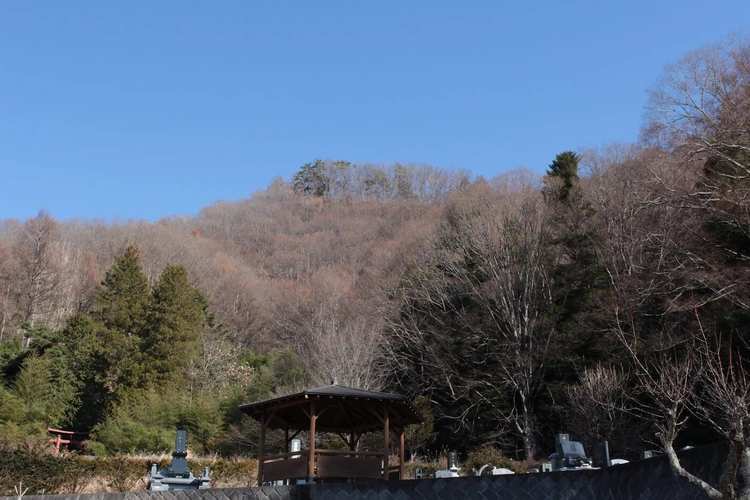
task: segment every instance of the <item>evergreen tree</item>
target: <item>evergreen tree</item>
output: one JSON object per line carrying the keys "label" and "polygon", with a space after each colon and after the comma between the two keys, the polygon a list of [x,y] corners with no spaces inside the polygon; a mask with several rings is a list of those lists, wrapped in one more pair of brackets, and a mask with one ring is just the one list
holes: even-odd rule
{"label": "evergreen tree", "polygon": [[88,430],[103,419],[114,394],[108,388],[109,384],[108,375],[112,374],[111,361],[108,357],[108,348],[106,344],[111,335],[100,321],[88,315],[79,312],[69,320],[60,333],[60,343],[49,351],[67,365],[71,380],[77,392],[76,406],[69,422],[70,428],[78,430]]}
{"label": "evergreen tree", "polygon": [[145,385],[152,383],[160,385],[170,382],[180,383],[187,379],[187,371],[191,363],[199,357],[201,352],[201,333],[207,325],[206,299],[199,290],[189,283],[187,272],[182,265],[168,264],[154,286],[152,306],[148,319],[148,326],[142,347],[141,364],[143,375],[151,379]]}
{"label": "evergreen tree", "polygon": [[424,422],[420,424],[415,424],[407,426],[405,430],[405,434],[406,444],[410,452],[410,460],[413,461],[417,458],[417,451],[423,451],[434,441],[436,433],[434,431],[434,415],[431,402],[426,396],[418,396],[411,402],[417,408],[424,418]]}
{"label": "evergreen tree", "polygon": [[553,261],[550,266],[551,288],[554,308],[551,314],[557,332],[555,348],[557,355],[549,364],[547,382],[554,399],[561,399],[565,387],[577,381],[578,371],[601,361],[610,346],[606,344],[610,338],[600,333],[605,330],[601,313],[610,297],[608,277],[597,256],[597,234],[592,225],[594,211],[578,186],[578,168],[579,156],[570,150],[557,155],[550,165],[545,182],[545,199],[554,215],[550,222]]}
{"label": "evergreen tree", "polygon": [[99,317],[106,327],[130,335],[140,335],[145,325],[146,314],[149,307],[150,298],[148,281],[142,269],[139,258],[139,251],[137,245],[130,245],[109,270],[95,299],[100,308]]}
{"label": "evergreen tree", "polygon": [[293,186],[295,193],[302,194],[312,195],[318,197],[325,196],[328,192],[330,187],[328,177],[326,173],[326,165],[321,159],[316,159],[314,162],[308,163],[300,167],[300,171],[293,176]]}
{"label": "evergreen tree", "polygon": [[148,282],[140,263],[138,246],[130,245],[106,274],[95,300],[99,307],[97,316],[106,329],[100,333],[105,347],[104,353],[107,359],[106,382],[107,389],[114,394],[115,399],[123,397],[123,393],[140,384],[139,379],[140,369],[137,365],[139,353],[147,324],[147,318],[151,303],[151,297]]}
{"label": "evergreen tree", "polygon": [[701,203],[705,225],[711,242],[718,248],[722,249],[727,265],[746,265],[750,258],[750,205],[747,194],[750,189],[750,177],[740,171],[750,171],[750,144],[743,147],[737,146],[720,148],[720,152],[709,157],[706,161],[703,172],[703,177],[699,183],[700,196],[704,199],[708,199],[707,193],[711,193],[712,203]]}
{"label": "evergreen tree", "polygon": [[556,194],[556,198],[560,201],[567,201],[571,190],[578,179],[578,165],[580,158],[574,151],[566,151],[556,155],[554,161],[550,164],[546,174],[549,179],[558,179],[561,183],[559,190]]}
{"label": "evergreen tree", "polygon": [[25,359],[21,370],[15,380],[12,387],[14,393],[22,403],[23,415],[22,423],[32,432],[43,433],[47,426],[57,427],[67,422],[74,405],[72,404],[75,397],[75,389],[64,364],[48,356],[31,355]]}
{"label": "evergreen tree", "polygon": [[[104,327],[89,316],[80,313],[71,318],[62,330],[54,331],[41,327],[25,326],[25,337],[32,339],[27,348],[7,342],[3,342],[0,357],[10,357],[4,364],[5,376],[13,390],[12,394],[20,401],[20,419],[15,423],[25,423],[27,431],[43,431],[46,426],[87,430],[103,416],[106,391],[103,382],[108,364],[107,356],[102,346],[103,341],[99,336]],[[98,400],[103,400],[98,404],[94,403]]]}
{"label": "evergreen tree", "polygon": [[24,416],[23,401],[15,394],[0,384],[0,436],[7,437],[14,432],[19,422],[23,422]]}

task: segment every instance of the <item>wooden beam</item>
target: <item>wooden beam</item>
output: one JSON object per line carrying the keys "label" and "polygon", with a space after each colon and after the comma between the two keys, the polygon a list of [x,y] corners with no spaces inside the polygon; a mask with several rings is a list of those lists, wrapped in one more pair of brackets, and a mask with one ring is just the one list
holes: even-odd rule
{"label": "wooden beam", "polygon": [[315,416],[319,417],[323,415],[331,406],[324,406],[321,408],[322,405],[318,405],[319,409],[318,410],[318,414]]}
{"label": "wooden beam", "polygon": [[261,415],[261,423],[259,444],[259,448],[258,455],[259,453],[258,464],[258,486],[263,486],[263,467],[265,440],[265,434],[267,422],[265,411]]}
{"label": "wooden beam", "polygon": [[405,434],[402,429],[399,434],[399,479],[404,481],[405,477],[405,463],[404,465],[405,457]]}
{"label": "wooden beam", "polygon": [[383,447],[384,457],[383,472],[382,472],[384,481],[388,479],[388,469],[389,443],[390,439],[389,432],[390,422],[389,408],[386,402],[384,409],[383,421],[384,425],[383,438]]}
{"label": "wooden beam", "polygon": [[[378,419],[382,424],[384,418],[380,415],[373,409],[369,407],[367,407],[364,409],[374,417]],[[387,414],[387,405],[385,408]]]}
{"label": "wooden beam", "polygon": [[[290,458],[294,456],[307,456],[309,450],[302,450],[298,451],[290,451],[290,452],[273,455],[269,455],[265,457],[267,461],[274,461],[280,459],[286,459]],[[344,453],[350,453],[349,451]]]}
{"label": "wooden beam", "polygon": [[340,426],[336,425],[326,426],[318,424],[318,432],[329,432],[333,433],[344,432],[373,432],[378,431],[382,429],[382,422],[375,423],[373,422],[371,423],[363,424],[356,426]]}
{"label": "wooden beam", "polygon": [[317,416],[315,412],[315,402],[311,400],[310,405],[310,436],[309,455],[308,476],[310,480],[314,479],[315,475],[315,452],[316,430],[316,424]]}
{"label": "wooden beam", "polygon": [[350,450],[336,450],[320,449],[322,450],[317,450],[318,458],[322,455],[345,455],[349,456],[353,455],[360,456],[376,456],[381,457],[385,454],[382,451],[372,452],[359,451],[353,452]]}
{"label": "wooden beam", "polygon": [[273,420],[277,420],[278,422],[282,424],[286,424],[285,420],[276,416],[276,413],[277,409],[273,408],[267,418],[267,421],[269,425]]}
{"label": "wooden beam", "polygon": [[254,417],[260,414],[264,413],[269,409],[277,410],[292,407],[305,405],[306,399],[292,399],[285,402],[267,406],[262,409],[256,408],[251,411],[245,411],[240,408],[241,411],[251,417]]}
{"label": "wooden beam", "polygon": [[284,428],[285,436],[285,452],[289,452],[290,450],[289,425],[288,427],[288,423]]}
{"label": "wooden beam", "polygon": [[344,406],[343,404],[339,403],[337,406],[338,411],[340,412],[349,423],[349,425],[353,425],[353,421],[347,410]]}

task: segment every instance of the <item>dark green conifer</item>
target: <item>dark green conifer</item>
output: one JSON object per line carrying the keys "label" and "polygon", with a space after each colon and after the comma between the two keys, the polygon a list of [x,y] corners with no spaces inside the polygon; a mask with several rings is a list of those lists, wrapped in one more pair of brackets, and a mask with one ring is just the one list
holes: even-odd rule
{"label": "dark green conifer", "polygon": [[142,370],[157,384],[185,382],[190,364],[201,354],[201,334],[207,323],[206,301],[200,291],[189,283],[187,272],[182,265],[168,264],[155,284],[152,295],[153,299],[151,311],[148,317],[148,326],[142,349]]}
{"label": "dark green conifer", "polygon": [[326,171],[326,163],[317,158],[314,162],[308,163],[300,167],[300,171],[293,176],[293,187],[296,193],[300,194],[311,195],[318,197],[326,195],[329,190],[329,180]]}
{"label": "dark green conifer", "polygon": [[563,201],[568,199],[570,192],[578,178],[578,165],[580,158],[574,151],[566,151],[556,155],[554,161],[550,164],[546,175],[550,178],[555,178],[561,181],[560,189],[557,195],[558,200]]}
{"label": "dark green conifer", "polygon": [[107,328],[129,335],[140,335],[145,325],[146,315],[149,307],[150,297],[148,281],[142,269],[139,258],[139,251],[137,245],[130,245],[122,255],[118,257],[115,264],[108,270],[95,299],[100,308],[99,317]]}

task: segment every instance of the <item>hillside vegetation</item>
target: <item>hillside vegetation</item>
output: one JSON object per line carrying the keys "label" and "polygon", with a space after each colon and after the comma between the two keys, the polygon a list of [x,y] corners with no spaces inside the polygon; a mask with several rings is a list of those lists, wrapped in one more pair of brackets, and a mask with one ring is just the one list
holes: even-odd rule
{"label": "hillside vegetation", "polygon": [[317,160],[303,166],[291,180],[278,179],[249,199],[207,207],[196,216],[147,222],[58,221],[44,211],[31,220],[2,220],[0,231],[0,431],[7,440],[43,434],[46,426],[93,431],[89,449],[99,454],[169,451],[177,425],[188,429],[192,448],[199,453],[251,453],[257,431],[235,411],[237,404],[328,382],[335,376],[343,385],[417,396],[435,419],[435,428],[413,433],[409,448],[418,455],[450,448],[465,452],[489,443],[515,459],[536,458],[552,453],[554,432],[568,432],[592,451],[596,441],[608,438],[612,452],[626,457],[656,445],[670,455],[674,447],[725,439],[731,444],[726,477],[715,491],[732,499],[741,463],[750,467],[750,386],[747,374],[750,303],[750,46],[743,38],[694,51],[670,67],[651,91],[641,143],[558,153],[542,177],[521,169],[486,179],[421,165],[376,166]]}

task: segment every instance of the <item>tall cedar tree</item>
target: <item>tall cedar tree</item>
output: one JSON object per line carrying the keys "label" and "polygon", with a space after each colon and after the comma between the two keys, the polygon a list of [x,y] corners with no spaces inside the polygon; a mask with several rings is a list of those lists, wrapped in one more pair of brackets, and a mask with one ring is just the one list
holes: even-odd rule
{"label": "tall cedar tree", "polygon": [[549,166],[546,177],[559,179],[561,182],[561,186],[557,194],[558,199],[561,201],[567,200],[571,190],[578,179],[578,169],[579,157],[574,151],[566,151],[557,155],[555,159]]}
{"label": "tall cedar tree", "polygon": [[141,365],[143,375],[150,378],[147,385],[161,386],[170,382],[178,384],[186,382],[188,368],[201,355],[201,334],[207,323],[206,300],[198,289],[189,283],[187,272],[182,265],[168,264],[154,286],[152,308],[148,317],[148,327],[142,348]]}
{"label": "tall cedar tree", "polygon": [[70,319],[60,333],[61,342],[56,346],[59,356],[67,361],[70,371],[72,381],[77,390],[76,406],[70,422],[70,428],[78,430],[88,430],[101,421],[104,417],[112,396],[107,387],[107,376],[111,370],[107,353],[105,328],[97,319],[82,313],[78,313]]}
{"label": "tall cedar tree", "polygon": [[98,317],[105,327],[103,338],[109,363],[105,385],[116,398],[121,398],[130,388],[140,385],[139,376],[141,370],[137,365],[141,341],[146,332],[148,314],[152,301],[148,281],[141,266],[138,247],[132,244],[117,258],[115,263],[107,272],[95,300],[99,306]]}
{"label": "tall cedar tree", "polygon": [[[555,339],[555,351],[557,355],[549,362],[546,380],[550,397],[547,408],[552,408],[555,401],[565,401],[566,386],[578,382],[578,373],[588,366],[595,365],[611,355],[607,341],[612,339],[602,334],[604,318],[601,311],[605,309],[610,296],[607,275],[597,259],[596,235],[591,222],[594,211],[579,186],[578,172],[580,156],[571,151],[564,151],[556,156],[550,165],[545,178],[545,201],[550,207],[553,215],[550,221],[552,254],[551,277],[553,284],[551,288],[554,304],[553,319],[557,333]],[[547,433],[552,433],[559,424],[555,412],[544,412],[550,414],[542,416]]]}
{"label": "tall cedar tree", "polygon": [[146,324],[146,314],[150,305],[150,293],[148,281],[143,271],[139,257],[139,250],[137,245],[130,245],[121,256],[116,259],[116,263],[107,272],[101,288],[95,299],[100,308],[99,317],[107,328],[119,331],[124,334],[141,335]]}

